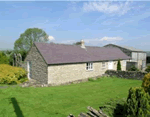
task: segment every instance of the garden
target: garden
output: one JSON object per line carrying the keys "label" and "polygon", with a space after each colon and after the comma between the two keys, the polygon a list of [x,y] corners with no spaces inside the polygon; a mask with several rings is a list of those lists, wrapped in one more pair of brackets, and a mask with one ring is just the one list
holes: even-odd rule
{"label": "garden", "polygon": [[[41,117],[50,117],[48,116],[57,117],[66,117],[70,114],[77,116],[82,112],[87,113],[87,107],[90,106],[98,110],[100,107],[104,113],[111,117],[116,117],[120,116],[125,117],[141,117],[150,116],[150,73],[148,73],[144,76],[143,80],[137,80],[120,78],[112,76],[110,77],[102,77],[95,80],[91,79],[87,82],[77,84],[73,84],[64,86],[44,87],[31,87],[23,88],[17,85],[24,82],[28,80],[26,77],[27,72],[23,68],[17,67],[12,66],[8,64],[0,64],[0,85],[16,85],[16,87],[0,88],[0,116],[23,117],[32,117],[36,116]],[[121,70],[120,64],[116,70]]]}
{"label": "garden", "polygon": [[[0,89],[0,116],[6,116],[17,117],[15,116],[24,117],[35,117],[33,116],[43,117],[43,116],[47,117],[51,116],[52,117],[67,117],[70,113],[76,116],[81,112],[86,112],[87,110],[87,106],[91,106],[97,110],[100,106],[105,107],[103,110],[107,115],[112,116],[112,117],[120,114],[121,116],[123,115],[122,111],[119,110],[123,108],[124,104],[124,102],[126,102],[128,95],[128,100],[130,99],[132,100],[127,103],[127,107],[130,109],[128,106],[131,105],[136,104],[135,98],[130,98],[134,96],[136,97],[135,92],[137,88],[130,89],[130,87],[140,87],[143,81],[139,80],[125,79],[113,77],[105,77],[95,80],[91,80],[88,82],[81,83],[77,84],[73,84],[64,86],[46,87],[38,88],[30,87],[26,88],[18,87],[13,88],[11,87],[4,89]],[[131,97],[128,93],[129,88],[131,93]],[[131,110],[135,109],[134,107],[130,106],[132,108]],[[120,104],[119,108],[116,106]],[[146,95],[147,97],[147,94],[143,94]],[[141,91],[140,89],[139,92]]]}

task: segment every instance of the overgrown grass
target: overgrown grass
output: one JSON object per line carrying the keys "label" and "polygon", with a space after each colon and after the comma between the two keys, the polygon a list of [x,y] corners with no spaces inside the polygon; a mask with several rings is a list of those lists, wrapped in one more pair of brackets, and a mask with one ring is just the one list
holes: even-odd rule
{"label": "overgrown grass", "polygon": [[[130,87],[142,86],[141,85],[142,81],[136,80],[121,79],[115,78],[103,78],[90,82],[91,81],[78,84],[74,84],[63,86],[48,87],[38,88],[29,87],[31,88],[23,88],[19,87],[13,88],[10,87],[5,89],[0,89],[0,116],[3,117],[35,117],[65,117],[70,113],[76,116],[81,112],[86,112],[87,110],[87,106],[91,106],[97,109],[113,99],[116,100],[114,99],[120,100],[124,98],[127,98],[128,91]],[[111,116],[113,112],[110,110],[106,110],[104,111],[110,113]]]}

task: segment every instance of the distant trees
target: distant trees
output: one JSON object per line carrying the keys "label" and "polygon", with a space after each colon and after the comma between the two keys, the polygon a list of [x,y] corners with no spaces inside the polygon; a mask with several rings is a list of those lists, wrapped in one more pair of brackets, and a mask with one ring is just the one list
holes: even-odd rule
{"label": "distant trees", "polygon": [[75,42],[77,43],[73,43],[73,45],[81,45],[81,42]]}
{"label": "distant trees", "polygon": [[0,51],[0,64],[9,64],[9,58],[7,57],[3,51]]}

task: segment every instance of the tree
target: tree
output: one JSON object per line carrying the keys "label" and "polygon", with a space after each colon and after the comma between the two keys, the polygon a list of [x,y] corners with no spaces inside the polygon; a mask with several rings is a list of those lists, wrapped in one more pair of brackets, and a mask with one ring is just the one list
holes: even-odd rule
{"label": "tree", "polygon": [[24,32],[24,33],[20,35],[19,39],[16,40],[14,44],[14,50],[18,52],[19,51],[23,52],[23,51],[27,52],[31,47],[34,42],[48,42],[49,38],[48,40],[48,36],[44,30],[36,28],[30,28],[28,29]]}
{"label": "tree", "polygon": [[9,58],[3,53],[5,52],[1,52],[0,50],[0,64],[9,64]]}
{"label": "tree", "polygon": [[81,45],[81,42],[75,42],[77,43],[73,43],[73,45]]}
{"label": "tree", "polygon": [[117,65],[117,70],[121,70],[121,64],[119,59]]}

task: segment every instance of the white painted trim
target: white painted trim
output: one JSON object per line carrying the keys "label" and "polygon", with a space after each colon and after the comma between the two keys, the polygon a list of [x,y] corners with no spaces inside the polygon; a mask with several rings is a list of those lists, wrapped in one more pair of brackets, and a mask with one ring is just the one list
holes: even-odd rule
{"label": "white painted trim", "polygon": [[[108,64],[108,70],[113,70],[113,66],[114,68],[113,64],[114,65],[113,62],[114,61],[109,61]],[[111,68],[109,67],[111,63],[111,66],[112,64]]]}
{"label": "white painted trim", "polygon": [[[86,63],[86,69],[88,71],[93,71],[93,62],[90,62]],[[88,66],[87,65],[88,63]],[[88,67],[88,70],[87,68]]]}
{"label": "white painted trim", "polygon": [[29,61],[27,61],[27,72],[28,72],[27,76],[29,80],[31,79],[30,76],[30,71],[28,70],[30,70],[29,66],[30,68]]}

